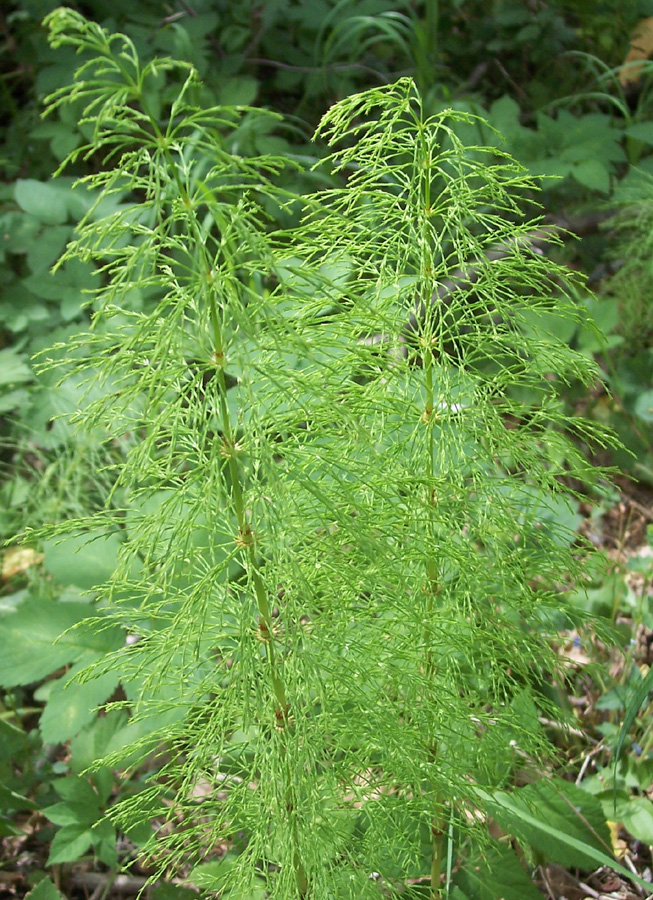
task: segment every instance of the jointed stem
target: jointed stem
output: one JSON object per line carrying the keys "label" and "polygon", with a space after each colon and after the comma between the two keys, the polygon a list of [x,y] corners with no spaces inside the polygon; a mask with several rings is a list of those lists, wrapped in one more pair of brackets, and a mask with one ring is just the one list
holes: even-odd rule
{"label": "jointed stem", "polygon": [[[194,247],[198,255],[198,269],[203,275],[205,298],[209,307],[214,357],[217,363],[216,379],[218,387],[221,425],[231,484],[231,494],[236,518],[237,532],[236,541],[243,552],[245,567],[251,579],[259,616],[259,634],[265,646],[270,682],[274,698],[274,730],[290,733],[294,725],[284,681],[280,669],[275,650],[272,614],[256,551],[254,534],[244,500],[243,478],[236,454],[236,441],[227,399],[227,388],[224,370],[224,343],[214,286],[209,282],[212,269],[202,233],[195,217],[189,215],[189,222],[193,233]],[[294,846],[293,854],[295,877],[299,897],[304,899],[308,895],[309,882],[299,851],[294,799],[290,787],[291,779],[288,773],[284,802],[290,825]],[[152,128],[165,157],[183,203],[190,212],[194,206],[180,176],[178,168],[155,118],[142,104],[151,121]],[[285,761],[286,751],[284,746],[283,755]]]}
{"label": "jointed stem", "polygon": [[[217,371],[221,421],[230,475],[232,495],[236,517],[238,532],[237,540],[244,552],[247,563],[246,568],[251,578],[259,615],[259,632],[265,646],[270,681],[275,700],[274,717],[275,730],[290,732],[294,726],[284,681],[276,657],[271,609],[257,556],[253,531],[244,502],[242,477],[236,456],[236,443],[227,402],[224,369],[220,366]],[[299,851],[294,801],[290,787],[291,780],[288,774],[284,802],[290,823],[294,846],[293,855],[295,876],[299,897],[306,898],[308,890],[308,880]],[[214,353],[222,359],[223,345],[214,291],[207,291],[214,334]],[[285,746],[282,752],[286,758]]]}
{"label": "jointed stem", "polygon": [[436,818],[433,818],[431,828],[432,834],[431,869],[430,890],[429,895],[431,900],[440,900],[441,896],[441,890],[440,886],[442,869],[442,860],[444,832]]}
{"label": "jointed stem", "polygon": [[[431,310],[425,321],[422,342],[423,347],[422,360],[425,377],[425,401],[422,420],[427,430],[427,449],[426,468],[428,497],[427,510],[427,532],[429,536],[429,551],[425,562],[426,566],[425,655],[425,674],[428,687],[434,683],[437,667],[432,648],[432,623],[435,610],[435,599],[440,592],[440,586],[437,563],[432,554],[435,548],[434,509],[437,502],[433,487],[434,471],[435,438],[434,434],[435,396],[433,370],[433,347],[438,336],[434,332],[430,297],[432,292],[430,275],[433,267],[429,218],[431,211],[431,148],[427,145],[420,128],[422,150],[424,155],[422,178],[424,209],[423,213],[422,246],[426,257],[423,261],[422,288],[426,296],[424,310]],[[430,900],[439,900],[441,893],[440,883],[441,879],[444,830],[439,812],[434,812],[431,822],[432,843],[431,856]],[[434,766],[437,759],[437,741],[433,738],[429,749],[430,761]],[[427,703],[435,701],[427,687]]]}

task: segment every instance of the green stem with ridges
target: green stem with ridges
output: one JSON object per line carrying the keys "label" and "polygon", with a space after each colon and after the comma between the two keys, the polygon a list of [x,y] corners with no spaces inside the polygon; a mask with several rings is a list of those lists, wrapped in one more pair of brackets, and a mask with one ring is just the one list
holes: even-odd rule
{"label": "green stem with ridges", "polygon": [[[435,444],[434,429],[435,391],[433,372],[433,351],[436,341],[442,335],[435,335],[431,316],[426,315],[422,340],[422,363],[424,371],[425,401],[422,419],[427,430],[427,457],[426,461],[428,522],[427,529],[430,539],[430,548],[436,547],[433,517],[433,509],[437,501],[433,490]],[[419,122],[422,150],[424,154],[422,179],[424,208],[422,212],[423,220],[422,236],[423,252],[427,256],[423,261],[421,277],[422,287],[421,303],[424,310],[433,310],[431,299],[433,263],[431,247],[429,218],[431,214],[431,173],[432,167],[431,150],[424,138],[423,121]],[[425,672],[428,685],[434,683],[436,672],[436,664],[432,649],[432,619],[435,609],[435,598],[440,590],[437,563],[429,552],[426,565],[425,650]],[[431,851],[430,900],[439,900],[441,893],[440,887],[444,831],[440,815],[434,813],[431,823],[432,845]],[[429,749],[430,763],[435,764],[437,756],[437,742],[433,739]]]}
{"label": "green stem with ridges", "polygon": [[[188,216],[200,261],[200,272],[206,273],[203,279],[205,295],[208,300],[219,391],[220,417],[231,483],[231,489],[238,530],[237,542],[244,552],[247,563],[246,568],[251,578],[259,616],[259,632],[265,647],[271,685],[275,699],[274,726],[276,730],[292,729],[292,720],[285,685],[278,666],[275,649],[271,609],[256,553],[254,536],[244,503],[243,484],[236,456],[236,443],[227,398],[227,389],[224,371],[225,356],[223,339],[214,290],[209,282],[208,274],[211,270],[203,239],[196,218]],[[177,166],[170,152],[165,138],[154,116],[150,113],[141,97],[141,106],[151,122],[152,129],[172,174],[181,199],[188,210],[192,210],[192,201],[180,177]],[[300,898],[306,898],[309,886],[308,878],[299,853],[296,818],[291,793],[288,788],[284,799],[295,846],[293,854],[296,882]],[[130,78],[127,72],[121,67],[125,78]],[[287,753],[284,746],[283,753],[285,759]]]}

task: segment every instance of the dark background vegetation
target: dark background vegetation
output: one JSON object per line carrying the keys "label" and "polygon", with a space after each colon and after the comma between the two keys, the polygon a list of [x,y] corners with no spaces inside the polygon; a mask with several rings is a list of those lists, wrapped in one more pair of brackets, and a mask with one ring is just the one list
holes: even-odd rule
{"label": "dark background vegetation", "polygon": [[[618,468],[613,485],[575,505],[572,524],[610,556],[609,570],[576,600],[618,630],[618,651],[581,644],[575,633],[561,633],[561,650],[571,659],[568,695],[558,699],[578,717],[578,734],[558,737],[566,766],[559,773],[599,797],[612,828],[613,850],[650,881],[653,834],[653,728],[647,714],[648,667],[653,663],[653,301],[653,63],[653,0],[445,0],[425,3],[372,0],[196,0],[192,3],[133,0],[94,0],[74,7],[112,31],[128,33],[144,61],[165,54],[194,64],[203,80],[202,104],[248,104],[282,112],[283,127],[241,129],[239,152],[287,153],[308,168],[318,158],[310,135],[329,106],[348,94],[412,74],[431,114],[449,107],[482,115],[498,133],[479,125],[468,141],[500,145],[543,181],[543,213],[551,225],[567,230],[556,257],[587,279],[574,301],[586,309],[603,337],[588,327],[566,325],[565,340],[600,363],[605,381],[591,390],[569,387],[567,407],[615,429],[623,448],[595,461]],[[54,182],[51,173],[87,136],[74,107],[42,121],[42,98],[70,81],[78,61],[70,49],[51,50],[40,22],[57,4],[41,0],[4,3],[0,12],[0,387],[0,536],[5,542],[0,611],[13,610],[36,580],[61,602],[61,620],[27,624],[15,633],[3,632],[0,705],[0,896],[22,897],[37,884],[37,900],[56,896],[55,882],[67,896],[102,898],[110,891],[134,894],[148,874],[148,861],[137,856],[138,836],[120,837],[101,821],[103,809],[122,789],[109,772],[91,785],[77,778],[105,741],[101,716],[87,716],[92,697],[78,710],[56,708],[56,679],[63,671],[50,646],[66,624],[66,600],[93,583],[111,548],[93,558],[50,547],[28,546],[11,539],[26,526],[85,511],[95,487],[85,482],[84,457],[94,447],[80,446],[73,426],[58,417],[75,409],[82,388],[34,371],[33,354],[82,330],[88,315],[84,303],[91,270],[82,261],[70,262],[53,276],[49,272],[88,207],[71,188],[74,177],[97,171],[102,161],[89,157]],[[624,882],[606,872],[589,874],[540,861],[539,888],[550,897],[637,896]],[[24,659],[43,659],[41,674],[14,688],[10,670]],[[191,896],[190,889],[165,884],[156,889],[159,898]],[[307,170],[288,185],[309,193],[315,185]],[[116,863],[134,859],[130,876],[116,876]],[[68,715],[70,742],[52,722]],[[66,460],[66,490],[57,482]]]}

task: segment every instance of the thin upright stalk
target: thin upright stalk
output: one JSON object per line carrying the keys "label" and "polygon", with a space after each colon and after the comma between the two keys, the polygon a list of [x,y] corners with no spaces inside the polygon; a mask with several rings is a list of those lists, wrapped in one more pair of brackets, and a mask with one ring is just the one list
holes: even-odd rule
{"label": "thin upright stalk", "polygon": [[[274,730],[291,733],[294,722],[282,673],[277,658],[271,608],[261,572],[259,559],[257,555],[255,535],[244,501],[244,477],[238,461],[238,449],[227,399],[227,388],[224,371],[224,347],[214,290],[207,287],[206,291],[213,331],[214,359],[218,362],[217,375],[223,443],[221,451],[228,463],[237,528],[236,542],[243,552],[246,564],[245,568],[251,579],[259,617],[258,634],[265,647],[269,676],[274,698]],[[309,881],[300,855],[296,823],[294,798],[290,787],[291,779],[288,774],[284,796],[284,804],[289,820],[294,847],[293,854],[295,877],[299,896],[303,898],[307,896]],[[203,271],[210,271],[204,245],[197,241],[204,266]],[[283,756],[286,761],[286,748],[283,746]]]}
{"label": "thin upright stalk", "polygon": [[[425,653],[426,703],[436,702],[430,690],[437,673],[437,666],[433,650],[433,639],[432,626],[436,600],[440,590],[437,562],[430,553],[435,546],[434,511],[437,500],[433,487],[435,446],[434,425],[435,395],[433,365],[433,351],[436,342],[441,336],[434,327],[434,323],[427,316],[421,340],[424,376],[425,398],[422,420],[427,431],[425,470],[427,478],[427,514],[428,554],[425,561],[426,577],[425,631],[424,635]],[[431,148],[424,138],[424,131],[420,122],[421,146],[423,159],[421,199],[424,207],[422,211],[422,245],[423,253],[421,278],[423,295],[421,301],[425,310],[433,308],[431,303],[433,260],[430,231],[432,163]],[[438,900],[441,896],[440,883],[441,879],[444,829],[441,814],[435,810],[431,822],[432,847],[431,853],[430,900]],[[435,765],[438,751],[437,740],[431,734],[429,750],[430,763]]]}
{"label": "thin upright stalk", "polygon": [[[238,460],[238,448],[227,397],[227,386],[225,376],[225,348],[214,286],[211,280],[212,267],[197,218],[189,215],[189,220],[202,279],[203,293],[208,306],[212,333],[213,351],[219,399],[219,415],[222,434],[221,454],[227,461],[230,476],[231,494],[237,525],[236,543],[242,552],[244,567],[251,580],[258,611],[258,635],[265,648],[270,683],[274,697],[273,726],[276,731],[291,733],[294,722],[282,673],[277,658],[271,608],[261,571],[256,549],[255,535],[244,500],[244,475]],[[294,846],[293,853],[295,876],[299,898],[307,897],[309,882],[300,854],[295,812],[295,805],[288,775],[283,801],[288,816]],[[190,211],[194,206],[180,175],[178,168],[156,119],[142,102],[142,108],[150,120],[152,129],[165,158],[184,206]],[[282,747],[283,756],[286,761],[286,748]],[[123,69],[125,77],[129,77],[127,71]]]}
{"label": "thin upright stalk", "polygon": [[[438,500],[431,486],[433,482],[435,443],[433,425],[434,393],[432,351],[428,347],[424,354],[426,398],[424,414],[423,418],[428,429],[427,450],[428,516],[429,545],[434,548],[433,509]],[[425,645],[425,663],[424,667],[427,686],[427,703],[436,702],[429,688],[435,682],[437,666],[432,647],[433,643],[433,621],[436,599],[440,591],[437,563],[430,554],[426,560],[426,574]],[[440,885],[441,879],[444,836],[444,827],[441,814],[435,810],[431,822],[431,857],[430,900],[439,900],[441,893]],[[431,764],[435,766],[438,751],[437,742],[432,735],[428,750]]]}

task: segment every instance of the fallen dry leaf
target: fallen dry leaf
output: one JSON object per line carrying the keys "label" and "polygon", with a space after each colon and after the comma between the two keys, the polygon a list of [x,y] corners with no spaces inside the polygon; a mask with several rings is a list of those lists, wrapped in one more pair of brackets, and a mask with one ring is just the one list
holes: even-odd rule
{"label": "fallen dry leaf", "polygon": [[43,554],[36,551],[32,548],[28,547],[15,547],[8,550],[4,555],[2,567],[2,579],[6,581],[26,571],[29,567],[39,564],[43,558]]}
{"label": "fallen dry leaf", "polygon": [[629,51],[619,72],[619,80],[623,87],[636,84],[640,80],[643,61],[650,58],[653,53],[653,16],[640,20],[631,34]]}

